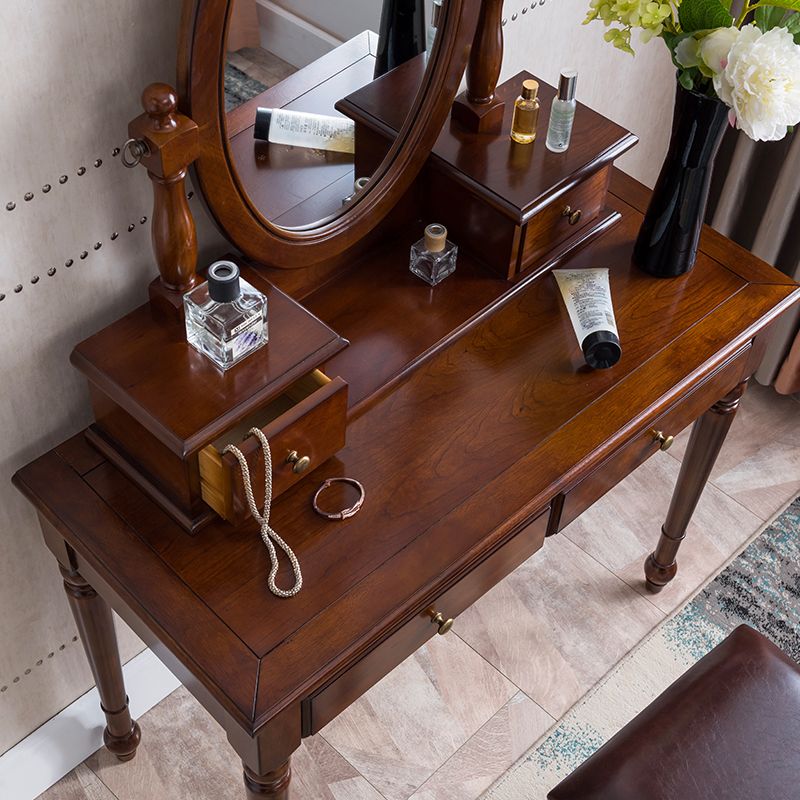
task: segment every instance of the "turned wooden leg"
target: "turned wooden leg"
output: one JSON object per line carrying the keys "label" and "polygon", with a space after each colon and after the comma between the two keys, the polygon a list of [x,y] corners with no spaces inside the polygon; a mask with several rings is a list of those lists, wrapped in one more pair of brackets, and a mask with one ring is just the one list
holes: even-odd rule
{"label": "turned wooden leg", "polygon": [[121,762],[134,758],[141,736],[138,724],[131,720],[111,610],[105,602],[81,575],[62,566],[61,570],[67,595],[101,700],[101,707],[108,721],[104,733],[104,744]]}
{"label": "turned wooden leg", "polygon": [[649,555],[645,563],[646,588],[655,593],[660,592],[677,574],[676,556],[691,518],[706,484],[739,405],[747,383],[745,380],[718,402],[694,424],[667,516],[655,551]]}
{"label": "turned wooden leg", "polygon": [[247,800],[289,800],[289,786],[291,779],[291,769],[289,759],[278,768],[263,775],[258,775],[244,764],[244,778]]}

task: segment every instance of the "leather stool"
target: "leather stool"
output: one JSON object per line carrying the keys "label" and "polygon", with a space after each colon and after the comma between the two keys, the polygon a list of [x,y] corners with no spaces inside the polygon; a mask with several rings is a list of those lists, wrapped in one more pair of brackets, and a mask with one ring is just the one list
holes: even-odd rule
{"label": "leather stool", "polygon": [[548,794],[550,800],[744,800],[781,800],[800,797],[800,666],[754,629],[742,625],[682,676],[575,771]]}

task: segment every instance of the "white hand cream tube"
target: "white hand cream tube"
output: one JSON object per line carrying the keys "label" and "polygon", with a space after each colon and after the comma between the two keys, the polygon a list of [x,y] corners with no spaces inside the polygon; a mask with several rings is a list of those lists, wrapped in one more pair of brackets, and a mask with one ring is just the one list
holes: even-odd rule
{"label": "white hand cream tube", "polygon": [[573,270],[552,270],[557,282],[574,330],[587,364],[596,369],[610,368],[620,360],[621,350],[611,297],[609,278],[609,270],[604,268]]}
{"label": "white hand cream tube", "polygon": [[334,152],[353,153],[355,149],[354,138],[355,123],[350,119],[282,109],[257,108],[254,130],[254,138],[280,144],[325,150]]}

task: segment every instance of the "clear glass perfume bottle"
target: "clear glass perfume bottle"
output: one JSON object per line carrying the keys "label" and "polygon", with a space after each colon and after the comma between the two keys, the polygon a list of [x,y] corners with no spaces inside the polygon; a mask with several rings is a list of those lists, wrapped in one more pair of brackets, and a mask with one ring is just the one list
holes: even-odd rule
{"label": "clear glass perfume bottle", "polygon": [[211,265],[207,272],[207,281],[184,295],[186,333],[189,344],[212,360],[221,370],[226,370],[268,342],[267,297],[241,278],[238,266],[230,261],[218,261]]}
{"label": "clear glass perfume bottle", "polygon": [[531,79],[523,81],[522,93],[516,100],[512,119],[511,136],[512,140],[521,144],[529,144],[535,142],[540,105],[538,98],[539,85],[537,81]]}
{"label": "clear glass perfume bottle", "polygon": [[428,225],[425,229],[423,238],[412,245],[410,255],[410,271],[433,287],[455,271],[458,247],[447,239],[447,227],[437,223]]}
{"label": "clear glass perfume bottle", "polygon": [[571,137],[576,107],[575,97],[577,77],[577,70],[563,70],[560,75],[558,95],[553,99],[551,109],[546,142],[546,147],[553,152],[563,152],[568,149]]}

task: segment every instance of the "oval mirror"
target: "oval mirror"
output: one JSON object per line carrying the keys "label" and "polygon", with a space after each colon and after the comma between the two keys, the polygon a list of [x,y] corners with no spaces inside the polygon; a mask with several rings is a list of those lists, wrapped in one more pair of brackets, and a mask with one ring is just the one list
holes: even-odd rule
{"label": "oval mirror", "polygon": [[[325,4],[315,0],[185,0],[178,87],[182,110],[200,126],[201,154],[195,164],[195,177],[211,213],[229,240],[254,260],[277,267],[301,267],[333,259],[372,230],[401,197],[422,166],[448,114],[461,79],[477,21],[480,0],[343,0]],[[393,109],[392,126],[374,115],[378,108]]]}

